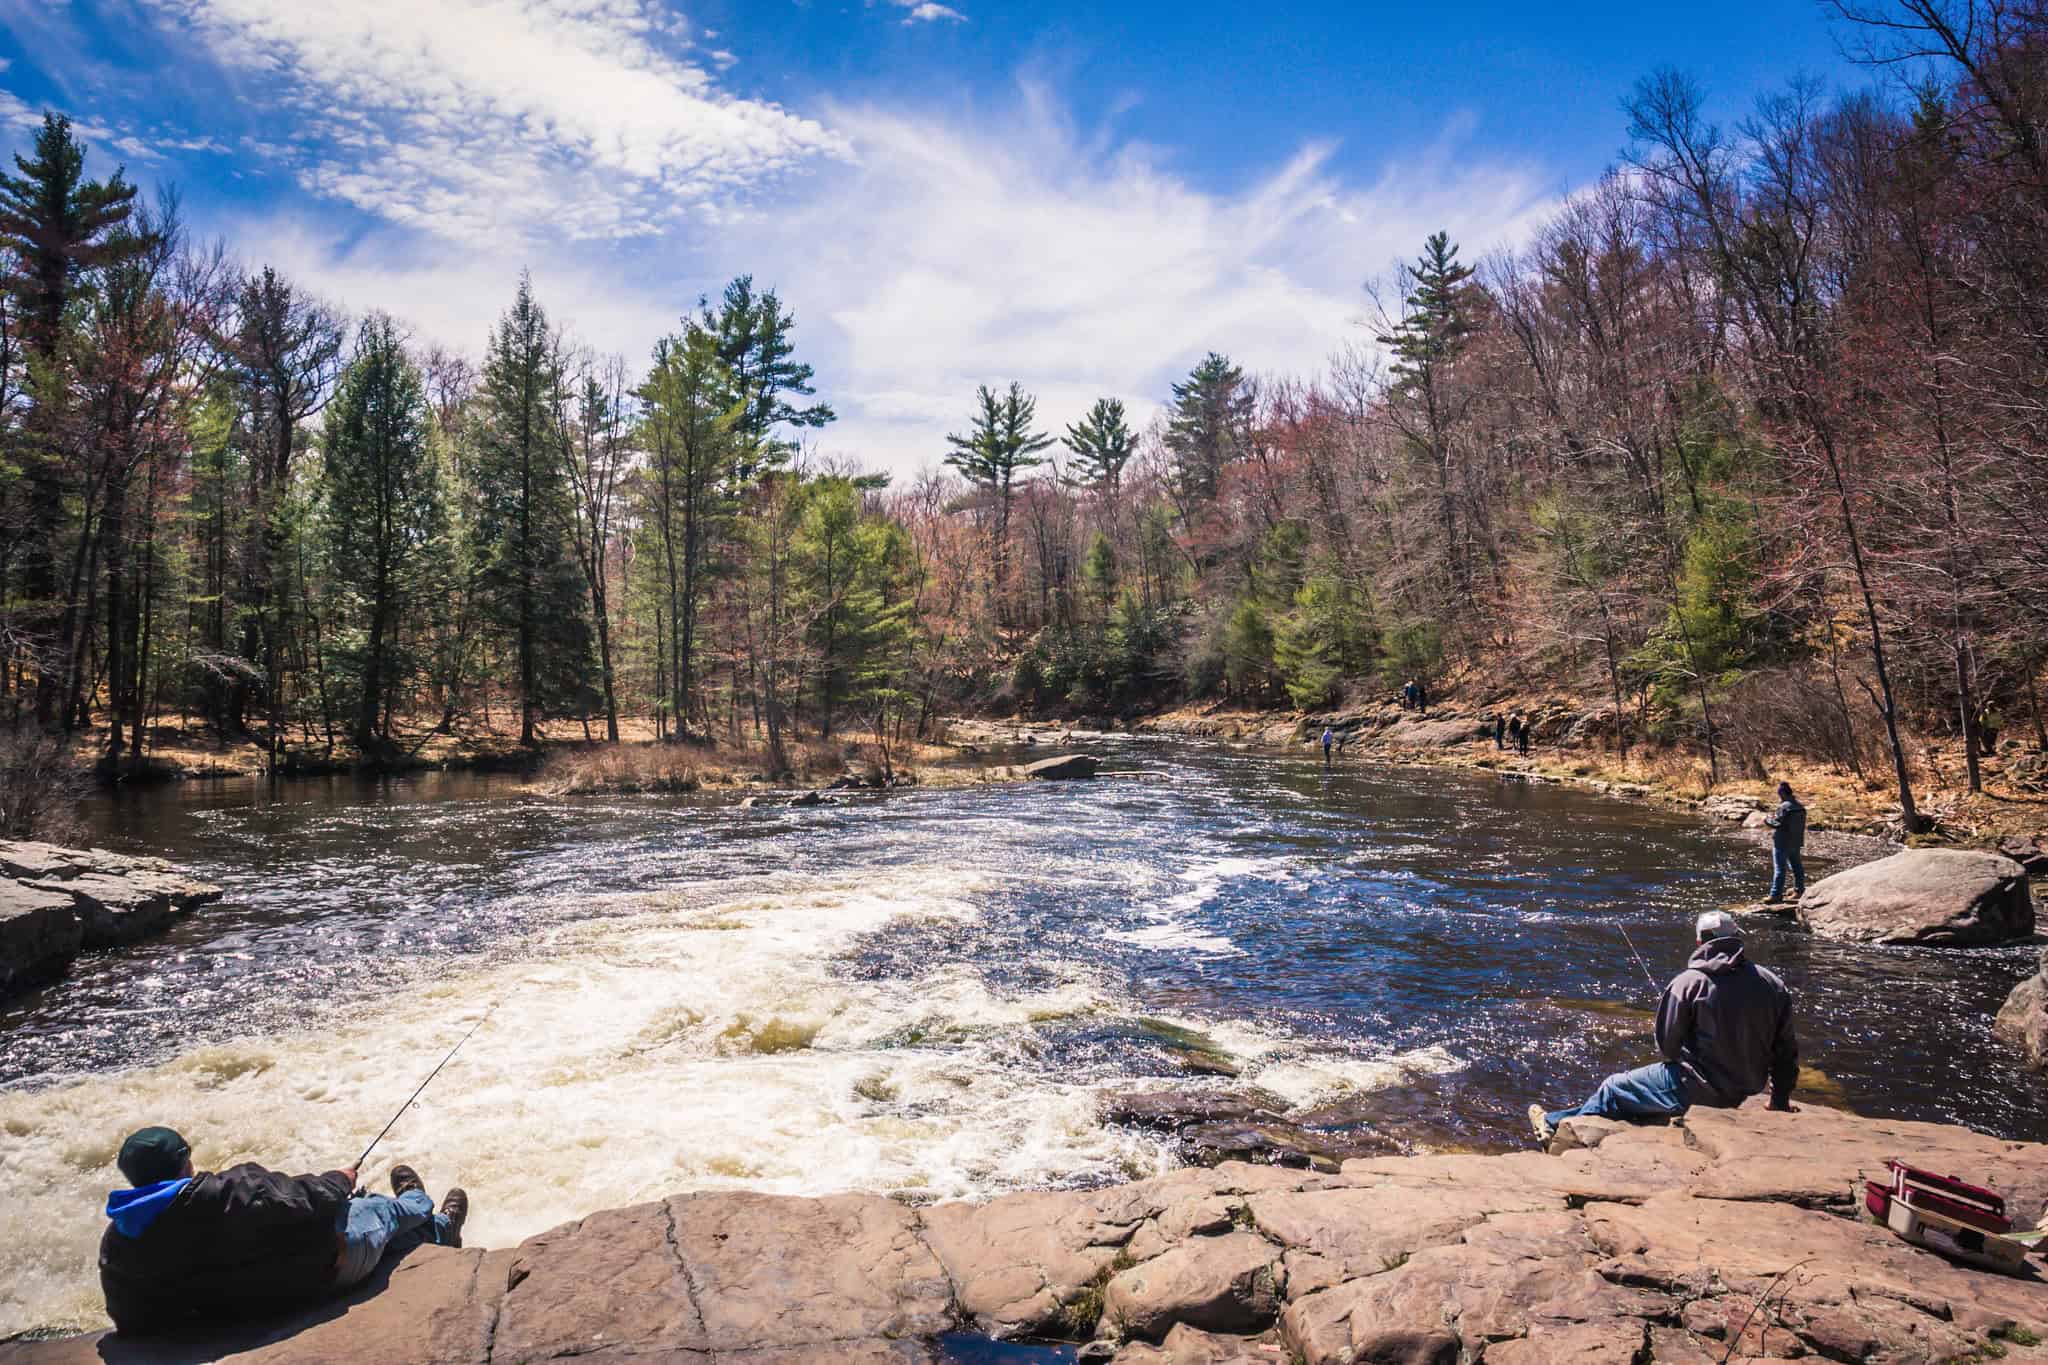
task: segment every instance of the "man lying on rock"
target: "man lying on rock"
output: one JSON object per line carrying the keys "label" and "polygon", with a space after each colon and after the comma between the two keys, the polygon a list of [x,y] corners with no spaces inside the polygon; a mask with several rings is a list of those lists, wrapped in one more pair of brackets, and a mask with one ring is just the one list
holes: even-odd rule
{"label": "man lying on rock", "polygon": [[132,1188],[109,1192],[99,1265],[107,1312],[121,1333],[142,1334],[186,1324],[212,1325],[340,1294],[367,1280],[385,1258],[395,1259],[426,1242],[458,1247],[468,1207],[465,1191],[451,1188],[437,1213],[417,1174],[406,1164],[391,1169],[392,1196],[356,1193],[354,1168],[292,1178],[248,1162],[220,1172],[194,1172],[187,1141],[168,1127],[146,1127],[127,1137],[116,1162]]}
{"label": "man lying on rock", "polygon": [[1777,975],[1748,961],[1739,925],[1724,911],[1703,913],[1696,922],[1697,946],[1686,968],[1663,991],[1654,1031],[1663,1061],[1608,1077],[1587,1101],[1577,1106],[1547,1113],[1540,1104],[1531,1105],[1528,1113],[1539,1140],[1548,1142],[1558,1124],[1577,1115],[1619,1119],[1679,1117],[1692,1105],[1733,1108],[1769,1086],[1771,1109],[1787,1110],[1797,1076],[1797,1049],[1790,993]]}

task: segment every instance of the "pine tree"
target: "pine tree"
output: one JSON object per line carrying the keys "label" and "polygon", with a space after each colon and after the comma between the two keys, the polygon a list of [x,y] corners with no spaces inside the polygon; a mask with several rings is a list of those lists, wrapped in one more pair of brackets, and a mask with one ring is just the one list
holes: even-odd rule
{"label": "pine tree", "polygon": [[404,689],[414,668],[403,648],[401,632],[428,598],[447,555],[438,473],[430,446],[431,419],[423,381],[389,317],[375,314],[361,325],[354,355],[342,377],[327,422],[323,452],[326,481],[325,525],[329,562],[340,597],[346,602],[361,638],[352,739],[364,754],[390,738],[388,697]]}
{"label": "pine tree", "polygon": [[736,432],[741,410],[730,398],[732,377],[719,356],[716,334],[700,324],[688,323],[681,334],[657,342],[652,370],[637,393],[641,403],[640,444],[646,452],[642,504],[653,538],[652,571],[659,580],[657,598],[665,625],[657,632],[660,657],[657,673],[667,685],[669,714],[680,734],[696,708],[698,615],[707,587],[707,561],[732,513],[732,491],[723,481],[735,464],[751,464],[751,457],[736,453],[748,442]]}
{"label": "pine tree", "polygon": [[1097,400],[1080,423],[1069,426],[1063,442],[1073,453],[1075,458],[1066,482],[1074,486],[1087,487],[1099,492],[1114,493],[1119,486],[1122,471],[1134,453],[1135,435],[1126,422],[1124,405],[1120,399],[1104,397]]}
{"label": "pine tree", "polygon": [[821,403],[799,408],[785,395],[813,396],[813,366],[793,361],[794,346],[790,335],[795,322],[773,290],[756,294],[751,274],[730,281],[715,312],[707,303],[702,307],[701,326],[714,337],[716,354],[726,371],[728,386],[726,405],[738,408],[734,426],[745,439],[731,477],[741,486],[761,469],[779,467],[794,450],[794,443],[773,434],[781,426],[815,430],[835,420],[833,408]]}
{"label": "pine tree", "polygon": [[944,462],[961,473],[995,503],[996,521],[994,540],[995,586],[998,620],[1002,620],[1007,609],[1007,587],[1011,514],[1017,474],[1044,463],[1037,453],[1052,445],[1053,437],[1035,430],[1036,402],[1014,379],[1000,398],[985,385],[979,386],[977,396],[978,409],[968,435],[948,434],[947,441],[953,449]]}
{"label": "pine tree", "polygon": [[1450,567],[1450,582],[1459,600],[1470,595],[1469,563],[1460,541],[1452,470],[1455,457],[1453,439],[1462,412],[1449,378],[1474,329],[1474,269],[1457,262],[1457,247],[1442,230],[1426,239],[1422,256],[1399,276],[1406,291],[1399,320],[1376,339],[1394,353],[1392,397],[1408,438],[1428,463],[1436,482],[1441,550]]}
{"label": "pine tree", "polygon": [[530,277],[522,275],[517,296],[491,338],[480,385],[477,445],[472,473],[480,497],[476,529],[483,558],[482,592],[492,619],[511,635],[516,652],[522,744],[538,742],[537,721],[547,711],[588,701],[591,635],[584,610],[585,586],[570,550],[570,495],[550,399],[559,385],[559,341],[532,292]]}
{"label": "pine tree", "polygon": [[21,646],[38,673],[37,716],[43,725],[74,722],[67,701],[73,640],[57,637],[74,630],[74,611],[59,603],[65,592],[60,569],[62,537],[71,518],[66,500],[75,479],[58,433],[64,401],[60,361],[67,308],[83,276],[141,257],[157,244],[153,233],[131,229],[137,191],[118,171],[105,181],[84,180],[85,147],[73,137],[68,118],[46,113],[31,156],[13,158],[19,175],[0,175],[0,251],[13,257],[14,268],[0,275],[0,286],[16,303],[30,360],[28,389],[37,396],[19,458],[23,477],[0,484],[0,532],[21,545],[0,554],[0,567],[17,566],[17,585],[0,572],[0,600],[15,599],[28,604]]}
{"label": "pine tree", "polygon": [[1181,382],[1173,385],[1166,445],[1173,459],[1172,482],[1185,516],[1216,499],[1223,470],[1245,452],[1253,402],[1243,371],[1213,351]]}

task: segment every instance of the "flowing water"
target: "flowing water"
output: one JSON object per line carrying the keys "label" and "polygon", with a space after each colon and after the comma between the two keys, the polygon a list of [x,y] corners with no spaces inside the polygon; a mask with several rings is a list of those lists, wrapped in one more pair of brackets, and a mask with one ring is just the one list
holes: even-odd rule
{"label": "flowing water", "polygon": [[[228,892],[161,940],[81,960],[63,981],[0,1012],[0,1331],[101,1322],[93,1257],[117,1142],[137,1125],[168,1122],[194,1142],[196,1162],[326,1169],[350,1160],[436,1061],[488,1009],[491,1017],[373,1157],[366,1183],[400,1159],[472,1193],[471,1243],[501,1246],[586,1212],[686,1189],[871,1190],[921,1200],[1112,1180],[1166,1169],[1176,1157],[1156,1139],[1095,1121],[1100,1094],[1167,1084],[1248,1085],[1414,1144],[1497,1148],[1523,1144],[1526,1102],[1576,1100],[1608,1070],[1649,1060],[1650,987],[1621,937],[1624,928],[1661,980],[1683,964],[1694,913],[1755,897],[1769,869],[1760,846],[1697,821],[1553,787],[1415,769],[1342,767],[1191,742],[1109,740],[1110,766],[1149,774],[1087,783],[904,792],[811,810],[746,811],[689,798],[539,798],[508,777],[446,776],[382,783],[190,784],[108,800],[94,810],[96,843],[175,858]],[[1751,945],[1794,989],[1811,1097],[1880,1114],[1961,1121],[2006,1136],[2048,1139],[2048,1095],[1989,1040],[1990,1018],[2033,950],[1895,951],[1834,947],[1760,920]]]}

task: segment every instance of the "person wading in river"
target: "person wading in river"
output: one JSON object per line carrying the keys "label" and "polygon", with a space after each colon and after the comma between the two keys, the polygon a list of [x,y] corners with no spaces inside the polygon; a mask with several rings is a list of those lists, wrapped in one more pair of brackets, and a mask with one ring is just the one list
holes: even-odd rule
{"label": "person wading in river", "polygon": [[415,1171],[402,1164],[391,1170],[393,1196],[353,1193],[357,1172],[349,1168],[293,1178],[248,1162],[220,1172],[194,1172],[187,1141],[170,1128],[149,1126],[127,1137],[116,1163],[132,1188],[109,1192],[99,1265],[108,1316],[123,1334],[145,1334],[183,1325],[214,1326],[257,1313],[301,1305],[346,1291],[368,1279],[382,1261],[399,1257],[426,1241],[460,1247],[468,1200],[461,1189],[450,1189],[438,1214]]}
{"label": "person wading in river", "polygon": [[1321,735],[1321,746],[1326,767],[1331,766],[1334,740],[1333,731],[1326,726]]}
{"label": "person wading in river", "polygon": [[1766,824],[1772,829],[1773,878],[1764,904],[1782,904],[1787,871],[1791,872],[1794,882],[1794,900],[1804,896],[1806,882],[1802,854],[1807,822],[1807,810],[1797,799],[1789,783],[1781,782],[1776,790],[1781,802]]}
{"label": "person wading in river", "polygon": [[1797,1075],[1797,1048],[1790,993],[1777,975],[1748,961],[1739,925],[1724,911],[1700,915],[1696,925],[1697,946],[1686,968],[1664,990],[1656,1016],[1655,1035],[1663,1061],[1608,1077],[1584,1104],[1547,1113],[1539,1103],[1530,1105],[1529,1116],[1539,1141],[1547,1142],[1560,1122],[1580,1115],[1620,1119],[1680,1117],[1692,1105],[1733,1108],[1768,1086],[1771,1109],[1788,1110]]}

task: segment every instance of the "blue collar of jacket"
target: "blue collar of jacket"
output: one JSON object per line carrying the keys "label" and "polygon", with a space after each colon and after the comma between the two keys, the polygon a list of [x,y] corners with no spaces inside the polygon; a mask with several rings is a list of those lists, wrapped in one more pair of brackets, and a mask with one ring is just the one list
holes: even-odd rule
{"label": "blue collar of jacket", "polygon": [[105,1212],[119,1234],[132,1239],[140,1237],[173,1201],[190,1181],[190,1177],[181,1177],[135,1188],[112,1190],[108,1195]]}

